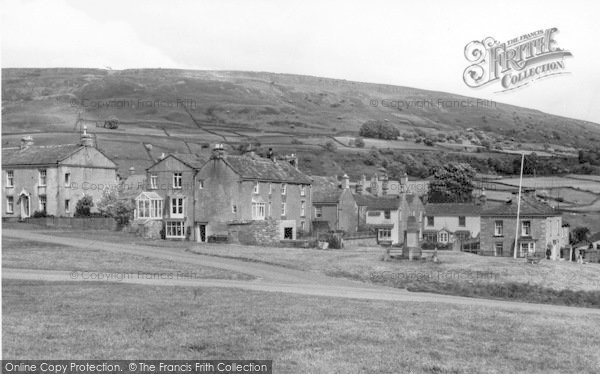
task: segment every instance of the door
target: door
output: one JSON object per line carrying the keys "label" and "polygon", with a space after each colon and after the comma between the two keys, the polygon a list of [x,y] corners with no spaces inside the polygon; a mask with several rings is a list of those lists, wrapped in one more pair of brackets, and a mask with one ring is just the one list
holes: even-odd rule
{"label": "door", "polygon": [[30,215],[30,200],[28,196],[24,195],[22,195],[20,199],[21,211],[21,218],[28,218]]}
{"label": "door", "polygon": [[293,228],[291,227],[288,227],[284,228],[284,239],[293,239]]}
{"label": "door", "polygon": [[196,224],[196,241],[199,242],[205,243],[206,241],[206,225],[204,224]]}

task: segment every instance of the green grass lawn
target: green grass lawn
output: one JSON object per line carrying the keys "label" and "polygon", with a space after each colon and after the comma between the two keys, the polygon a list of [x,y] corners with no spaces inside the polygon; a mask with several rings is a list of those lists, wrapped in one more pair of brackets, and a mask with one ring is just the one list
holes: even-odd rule
{"label": "green grass lawn", "polygon": [[17,268],[98,272],[133,273],[141,272],[146,273],[193,273],[195,278],[240,279],[254,279],[248,275],[207,267],[172,261],[121,253],[112,253],[86,248],[63,246],[54,244],[3,237],[2,244],[2,267],[7,268]]}
{"label": "green grass lawn", "polygon": [[600,363],[597,348],[600,344],[600,337],[593,327],[600,325],[600,315],[575,316],[545,312],[513,312],[495,308],[471,307],[439,304],[399,303],[315,297],[212,288],[157,287],[99,283],[51,283],[5,280],[3,284],[3,356],[7,359],[59,358],[82,359],[273,359],[276,373],[554,373],[596,373]]}
{"label": "green grass lawn", "polygon": [[[108,235],[101,231],[64,231],[56,230],[51,233],[58,236],[103,240],[125,244],[139,244],[163,247],[167,250],[179,251],[190,250],[195,253],[267,263],[296,269],[323,273],[329,275],[362,280],[367,282],[389,279],[436,280],[446,283],[470,284],[477,283],[527,283],[556,290],[600,291],[598,284],[600,277],[600,264],[588,264],[582,265],[572,262],[543,260],[537,265],[527,264],[524,259],[484,256],[461,252],[439,251],[440,264],[405,261],[381,262],[382,250],[376,246],[359,246],[349,245],[343,250],[326,250],[251,246],[227,244],[200,244],[192,242],[144,240],[126,233],[112,233]],[[433,251],[423,251],[428,254]]]}

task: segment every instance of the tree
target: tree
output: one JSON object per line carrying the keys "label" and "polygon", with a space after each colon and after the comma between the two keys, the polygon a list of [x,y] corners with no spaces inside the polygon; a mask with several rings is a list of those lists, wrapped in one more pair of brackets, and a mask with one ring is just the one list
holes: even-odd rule
{"label": "tree", "polygon": [[386,122],[370,120],[364,123],[361,127],[358,134],[362,137],[375,138],[383,139],[394,140],[400,135],[399,130],[392,125]]}
{"label": "tree", "polygon": [[84,195],[77,203],[74,215],[76,217],[89,217],[91,214],[91,209],[94,205],[92,197],[88,195]]}
{"label": "tree", "polygon": [[445,164],[442,168],[438,168],[434,173],[434,179],[430,184],[428,192],[428,202],[439,203],[462,202],[472,202],[473,181],[475,176],[475,171],[470,165],[463,163],[456,163],[452,162]]}
{"label": "tree", "polygon": [[335,152],[337,148],[334,142],[330,140],[328,141],[327,141],[325,145],[325,149],[330,152]]}
{"label": "tree", "polygon": [[98,204],[99,211],[104,215],[114,218],[119,226],[124,226],[128,224],[133,212],[134,208],[133,204],[130,200],[120,199],[116,188],[115,188],[105,190],[102,198]]}
{"label": "tree", "polygon": [[358,148],[364,148],[365,144],[364,140],[361,138],[355,138],[354,143],[354,145]]}
{"label": "tree", "polygon": [[590,231],[589,228],[585,227],[577,227],[572,231],[570,240],[571,244],[574,244],[582,241],[587,239],[587,237]]}

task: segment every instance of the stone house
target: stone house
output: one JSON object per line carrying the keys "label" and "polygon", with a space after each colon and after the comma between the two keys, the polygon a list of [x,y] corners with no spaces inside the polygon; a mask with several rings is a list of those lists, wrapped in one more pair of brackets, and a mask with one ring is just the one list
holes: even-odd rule
{"label": "stone house", "polygon": [[[147,226],[152,226],[156,229],[163,230],[164,237],[168,239],[184,239],[195,240],[196,236],[194,231],[196,219],[194,206],[197,196],[197,191],[201,186],[201,181],[197,177],[199,169],[205,164],[206,160],[192,154],[180,154],[174,153],[162,158],[146,170],[146,191],[139,194],[135,199],[136,203],[135,218],[133,224],[143,224]],[[156,232],[148,236],[157,236]],[[152,223],[157,220],[160,224]]]}
{"label": "stone house", "polygon": [[365,196],[355,196],[360,205],[366,210],[365,221],[366,227],[376,230],[377,236],[377,241],[390,241],[394,244],[404,244],[409,227],[408,221],[412,221],[416,222],[418,238],[422,236],[421,228],[424,215],[424,208],[420,199],[415,194],[403,194],[398,196],[379,197]]}
{"label": "stone house", "polygon": [[547,249],[551,249],[551,259],[560,259],[560,249],[569,244],[564,242],[562,219],[561,213],[544,203],[538,201],[534,198],[529,196],[523,196],[520,209],[520,218],[518,226],[516,221],[517,211],[517,204],[514,199],[502,204],[493,206],[486,206],[481,213],[480,253],[485,255],[502,256],[513,256],[515,240],[515,228],[517,228],[517,237],[518,258],[537,252],[545,254]]}
{"label": "stone house", "polygon": [[332,230],[341,231],[348,233],[355,233],[358,229],[358,207],[355,200],[349,185],[349,177],[344,174],[341,185],[338,184],[337,180],[333,181],[326,178],[321,178],[315,177],[313,189],[312,201],[313,209],[312,223],[314,231],[328,232]]}
{"label": "stone house", "polygon": [[480,234],[480,223],[481,205],[473,203],[428,203],[425,207],[425,218],[423,222],[423,240],[427,242],[446,244],[457,242],[457,240],[464,241],[475,238]]}
{"label": "stone house", "polygon": [[273,244],[282,239],[296,239],[297,232],[310,232],[311,179],[288,162],[261,158],[252,154],[239,156],[226,155],[221,144],[217,145],[208,161],[194,155],[171,154],[147,169],[148,191],[157,193],[152,196],[140,196],[140,199],[149,200],[150,216],[162,198],[163,215],[152,219],[164,221],[165,238],[170,239],[184,239],[204,242],[221,237],[227,237],[235,241],[251,244]]}
{"label": "stone house", "polygon": [[102,197],[104,189],[117,186],[117,164],[94,146],[93,138],[84,127],[79,144],[36,146],[30,136],[22,138],[20,147],[3,147],[2,152],[2,179],[4,186],[2,190],[3,209],[2,214],[3,219],[24,219],[33,215],[36,211],[55,216],[70,217],[74,215],[77,202],[85,195],[91,196],[94,203],[93,212],[97,211],[96,205]]}

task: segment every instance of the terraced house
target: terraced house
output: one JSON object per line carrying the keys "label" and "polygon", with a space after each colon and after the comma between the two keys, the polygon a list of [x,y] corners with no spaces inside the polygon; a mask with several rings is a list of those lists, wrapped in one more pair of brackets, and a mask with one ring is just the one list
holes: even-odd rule
{"label": "terraced house", "polygon": [[21,220],[32,216],[36,211],[55,216],[70,217],[74,215],[77,201],[85,195],[91,196],[95,204],[91,211],[96,211],[97,202],[102,198],[104,188],[117,185],[117,165],[108,157],[94,146],[93,138],[84,127],[79,144],[36,146],[30,136],[24,137],[19,147],[2,147],[2,179],[3,183],[2,194],[3,206],[2,215],[3,219]]}
{"label": "terraced house", "polygon": [[516,198],[505,203],[484,208],[481,214],[481,233],[480,240],[481,246],[480,253],[485,255],[500,256],[513,256],[515,240],[515,229],[517,229],[517,256],[522,257],[538,252],[545,254],[549,248],[552,260],[560,258],[560,249],[568,245],[568,237],[564,237],[561,213],[544,203],[536,200],[533,196],[523,196],[520,209],[520,217],[518,225],[516,220],[517,212],[517,203]]}
{"label": "terraced house", "polygon": [[445,244],[454,243],[457,241],[464,241],[478,237],[480,233],[481,219],[481,205],[473,203],[428,203],[425,208],[425,218],[423,224],[423,240],[427,242]]}
{"label": "terraced house", "polygon": [[311,179],[287,161],[261,158],[252,154],[238,156],[226,155],[222,145],[216,145],[210,158],[206,161],[194,155],[172,154],[159,161],[147,170],[148,189],[137,197],[136,222],[151,220],[164,222],[164,231],[166,239],[186,239],[201,242],[224,239],[250,244],[272,244],[284,239],[295,239],[299,231],[310,232]]}

